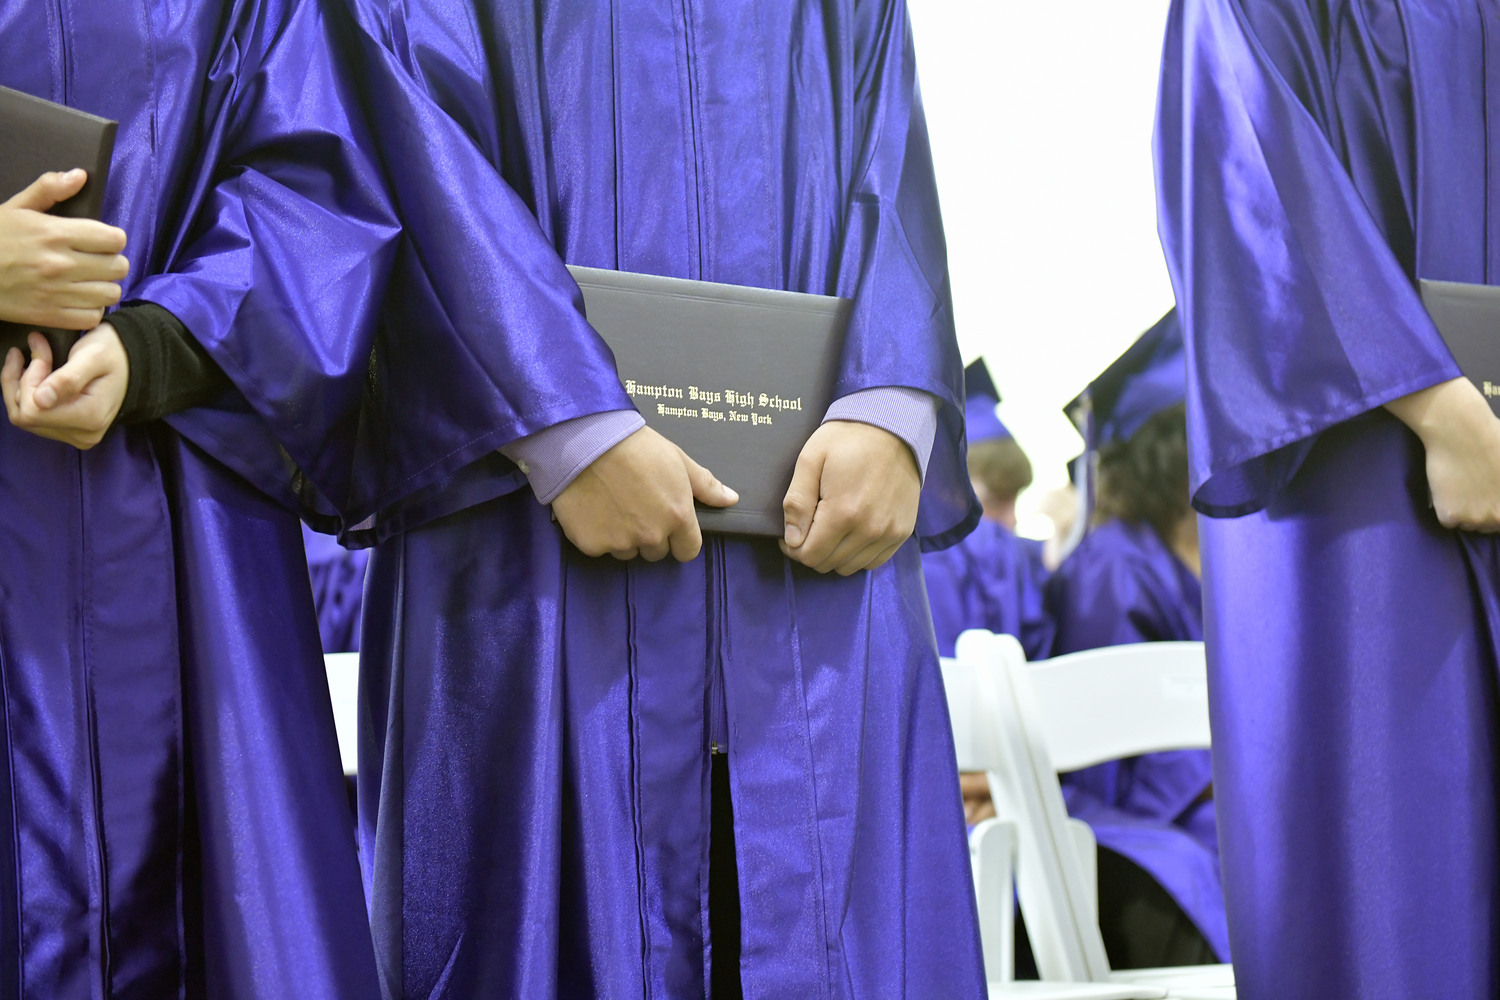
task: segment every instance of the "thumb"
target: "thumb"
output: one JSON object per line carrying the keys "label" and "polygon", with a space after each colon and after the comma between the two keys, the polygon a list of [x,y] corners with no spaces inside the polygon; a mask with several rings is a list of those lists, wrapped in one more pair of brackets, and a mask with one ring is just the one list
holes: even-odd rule
{"label": "thumb", "polygon": [[107,373],[106,359],[102,352],[85,349],[73,351],[65,363],[51,372],[37,388],[33,398],[38,410],[48,410],[73,402],[81,396],[96,379]]}
{"label": "thumb", "polygon": [[34,396],[37,387],[51,374],[53,357],[49,343],[43,335],[33,331],[28,336],[28,345],[31,357],[21,376],[20,383],[22,389]]}
{"label": "thumb", "polygon": [[785,524],[784,541],[789,548],[798,548],[807,537],[820,496],[824,455],[822,451],[810,452],[805,447],[796,464],[793,478],[783,501]]}
{"label": "thumb", "polygon": [[77,194],[85,184],[88,176],[84,170],[75,168],[66,172],[50,172],[42,174],[38,179],[6,202],[4,207],[44,212]]}
{"label": "thumb", "polygon": [[739,495],[734,491],[717,480],[711,472],[699,465],[685,453],[681,453],[695,500],[717,508],[731,506],[739,501]]}

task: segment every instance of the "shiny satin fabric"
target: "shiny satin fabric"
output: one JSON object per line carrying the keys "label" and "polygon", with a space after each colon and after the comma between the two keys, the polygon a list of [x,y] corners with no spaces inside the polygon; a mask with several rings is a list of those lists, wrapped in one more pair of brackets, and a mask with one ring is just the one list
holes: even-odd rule
{"label": "shiny satin fabric", "polygon": [[675,997],[706,995],[709,704],[718,683],[725,687],[743,917],[741,971],[747,996],[884,997],[983,996],[956,769],[914,543],[889,566],[847,581],[792,568],[768,543],[719,541],[686,566],[586,559],[566,546],[544,508],[518,493],[382,544],[372,559],[368,601],[400,609],[392,628],[364,632],[360,799],[378,954],[386,996]]}
{"label": "shiny satin fabric", "polygon": [[1030,660],[1049,656],[1054,634],[1052,622],[1043,605],[1044,575],[1031,545],[1002,526],[986,518],[964,540],[945,550],[924,553],[921,562],[940,655],[952,657],[957,636],[966,629],[980,628],[1017,637]]}
{"label": "shiny satin fabric", "polygon": [[162,447],[178,569],[178,609],[184,661],[182,725],[186,741],[189,847],[184,867],[188,914],[199,913],[204,957],[186,996],[249,998],[307,997],[364,998],[376,995],[371,942],[329,695],[301,552],[299,525],[284,510],[228,470],[167,432]]}
{"label": "shiny satin fabric", "polygon": [[607,348],[582,317],[581,296],[530,214],[464,134],[339,0],[282,0],[317,31],[277,34],[273,18],[251,21],[249,0],[236,0],[245,35],[214,53],[203,38],[156,39],[166,62],[192,62],[206,76],[204,128],[158,155],[224,164],[225,176],[173,178],[183,217],[199,221],[176,232],[160,271],[138,283],[131,293],[172,310],[235,382],[242,398],[233,405],[194,408],[167,418],[172,427],[317,527],[365,544],[445,512],[525,485],[519,473],[495,449],[554,422],[629,405]]}
{"label": "shiny satin fabric", "polygon": [[365,574],[369,556],[368,550],[348,550],[328,536],[316,533],[304,525],[302,532],[313,596],[313,603],[322,648],[325,653],[358,652]]}
{"label": "shiny satin fabric", "polygon": [[1500,227],[1490,155],[1500,137],[1500,17],[1493,3],[1191,0],[1173,6],[1165,50],[1157,149],[1162,234],[1189,343],[1189,422],[1196,504],[1207,513],[1251,512],[1238,520],[1202,520],[1205,599],[1222,861],[1239,993],[1250,1000],[1350,996],[1382,1000],[1428,995],[1467,1000],[1496,996],[1497,980],[1495,542],[1441,530],[1429,507],[1421,445],[1378,405],[1457,374],[1413,290],[1413,277],[1492,283],[1500,279]]}
{"label": "shiny satin fabric", "polygon": [[[984,992],[955,765],[916,542],[877,573],[827,579],[791,566],[771,543],[717,538],[690,564],[583,559],[527,491],[477,506],[381,543],[371,561],[362,649],[361,828],[383,986],[387,997],[703,997],[708,987],[707,899],[709,742],[729,746],[744,919],[741,970],[747,997],[982,997]],[[575,4],[421,2],[361,7],[363,17],[491,155],[569,263],[854,296],[856,304],[838,392],[879,385],[913,385],[944,400],[941,425],[919,525],[928,545],[959,537],[978,517],[963,465],[960,364],[951,329],[942,238],[902,4]],[[532,325],[540,350],[551,333],[545,317]],[[727,718],[712,717],[722,685]]]}
{"label": "shiny satin fabric", "polygon": [[[1213,801],[1202,798],[1212,784],[1212,765],[1209,752],[1190,750],[1152,754],[1096,766],[1062,776],[1064,792],[1070,815],[1090,823],[1099,843],[1136,862],[1173,896],[1221,959],[1228,962],[1229,952]],[[1202,641],[1202,591],[1198,580],[1148,525],[1133,525],[1115,518],[1091,530],[1048,581],[1045,604],[1058,632],[1050,655],[1131,643],[1162,641]]]}
{"label": "shiny satin fabric", "polygon": [[[116,429],[87,454],[16,431],[0,425],[0,694],[8,794],[0,813],[0,909],[0,996],[12,1000],[160,997],[371,996],[378,988],[332,728],[295,520],[164,427]],[[212,349],[274,341],[278,325],[306,324],[303,347],[267,349],[265,360],[298,385],[320,350],[337,352],[339,329],[357,340],[359,317],[398,229],[337,105],[341,88],[314,5],[304,3],[120,4],[87,0],[0,5],[0,83],[120,120],[104,218],[127,230],[132,268],[125,298],[169,302]],[[254,314],[212,308],[232,282],[217,263],[251,246],[272,247],[249,272],[261,289]],[[239,420],[258,384],[219,354],[237,387],[210,410]],[[300,282],[319,289],[318,308],[274,291]],[[217,459],[240,454],[231,436],[210,443]],[[293,250],[315,219],[319,239]]]}

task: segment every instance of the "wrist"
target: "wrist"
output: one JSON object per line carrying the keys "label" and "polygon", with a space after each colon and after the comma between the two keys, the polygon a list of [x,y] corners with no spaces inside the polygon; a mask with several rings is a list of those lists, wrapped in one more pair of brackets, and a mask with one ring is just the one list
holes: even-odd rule
{"label": "wrist", "polygon": [[1430,443],[1435,437],[1478,426],[1495,418],[1488,403],[1468,379],[1460,377],[1412,393],[1386,404],[1385,408],[1400,420],[1426,443]]}

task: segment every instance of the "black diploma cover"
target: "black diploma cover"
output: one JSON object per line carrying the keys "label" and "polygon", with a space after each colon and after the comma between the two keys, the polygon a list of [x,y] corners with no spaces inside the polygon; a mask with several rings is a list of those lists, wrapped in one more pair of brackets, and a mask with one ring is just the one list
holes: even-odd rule
{"label": "black diploma cover", "polygon": [[699,523],[703,531],[780,537],[785,533],[782,503],[802,447],[821,422],[833,398],[833,387],[852,304],[848,299],[569,266],[583,294],[587,318],[613,351],[620,380],[648,425],[668,438],[740,495],[739,504],[726,509],[698,506]]}
{"label": "black diploma cover", "polygon": [[[35,181],[42,173],[82,168],[88,172],[88,179],[80,193],[49,210],[52,215],[100,220],[117,123],[5,87],[0,87],[0,201],[8,200]],[[25,335],[38,327],[0,321],[0,360],[12,345],[28,353]],[[79,335],[77,331],[41,329],[52,343],[55,358],[61,360]]]}
{"label": "black diploma cover", "polygon": [[1500,287],[1476,284],[1423,280],[1419,282],[1423,302],[1463,374],[1470,379],[1485,397],[1494,412],[1500,416]]}

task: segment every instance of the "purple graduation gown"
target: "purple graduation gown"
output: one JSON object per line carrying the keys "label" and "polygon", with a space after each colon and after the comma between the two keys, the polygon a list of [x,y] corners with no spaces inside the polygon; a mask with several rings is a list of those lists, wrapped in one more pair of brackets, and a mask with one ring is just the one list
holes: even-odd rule
{"label": "purple graduation gown", "polygon": [[[0,751],[0,998],[18,1000],[188,996],[251,997],[306,995],[364,998],[377,987],[351,834],[337,820],[344,796],[296,520],[163,424],[117,429],[86,453],[2,425],[0,435]],[[339,162],[339,149],[349,142],[313,9],[308,4],[123,4],[98,0],[0,6],[0,83],[120,120],[105,216],[129,234],[127,298],[177,303],[223,301],[216,248],[235,247],[246,261],[284,261],[293,279],[304,255],[276,256],[290,233],[283,219],[320,211],[322,174],[292,161],[295,139],[347,189],[347,219],[328,235],[325,265],[299,275],[327,287],[335,304],[366,285],[395,229],[352,160]],[[232,314],[191,324],[205,338],[241,336]],[[247,409],[233,393],[223,412]]]}
{"label": "purple graduation gown", "polygon": [[[485,172],[473,145],[391,60],[366,59],[356,92],[334,54],[362,52],[342,10],[303,0],[234,0],[202,4],[61,0],[0,5],[0,83],[120,120],[105,217],[129,233],[127,299],[155,301],[179,316],[236,384],[222,399],[152,426],[117,428],[88,453],[0,426],[0,784],[0,999],[165,997],[373,997],[378,985],[295,509],[333,529],[392,530],[442,509],[434,500],[465,468],[529,427],[514,414],[539,409],[524,392],[501,393],[485,373],[526,361],[499,319],[535,300],[524,293],[497,298],[505,250],[487,238],[518,200]],[[613,369],[582,320],[552,332],[556,361],[532,361],[530,384],[558,419],[609,407],[611,394],[568,388],[572,375]],[[427,160],[424,174],[395,177],[376,159],[364,101],[378,101],[380,137],[396,129]],[[483,344],[461,344],[461,331],[485,330]]]}
{"label": "purple graduation gown", "polygon": [[365,574],[369,556],[368,549],[348,550],[331,537],[314,531],[304,525],[302,531],[313,595],[314,606],[322,648],[325,653],[358,651]]}
{"label": "purple graduation gown", "polygon": [[1165,48],[1158,141],[1161,230],[1189,346],[1189,431],[1194,501],[1204,513],[1242,518],[1203,521],[1205,622],[1210,651],[1216,794],[1232,944],[1242,998],[1493,998],[1500,990],[1496,815],[1496,543],[1443,530],[1429,508],[1421,445],[1380,404],[1458,374],[1412,287],[1414,277],[1493,283],[1500,279],[1500,200],[1493,152],[1500,147],[1500,10],[1491,2],[1460,4],[1430,0],[1184,0],[1173,6]]}
{"label": "purple graduation gown", "polygon": [[[1140,864],[1173,896],[1218,955],[1227,962],[1229,951],[1219,867],[1214,804],[1201,796],[1211,787],[1212,767],[1208,751],[1194,750],[1152,754],[1072,772],[1062,779],[1070,814],[1091,824],[1099,843]],[[1060,566],[1047,585],[1047,607],[1058,629],[1053,655],[1121,644],[1158,641],[1198,641],[1203,638],[1200,583],[1150,526],[1111,520],[1092,530]]]}
{"label": "purple graduation gown", "polygon": [[1021,642],[1029,660],[1048,656],[1053,642],[1053,625],[1043,605],[1044,572],[1033,546],[996,522],[983,518],[970,535],[950,548],[922,554],[922,567],[940,655],[953,657],[957,636],[966,629],[981,628],[1014,636]]}
{"label": "purple graduation gown", "polygon": [[[824,577],[788,563],[771,542],[713,538],[690,564],[582,558],[528,491],[515,491],[383,542],[372,558],[362,650],[361,827],[382,983],[388,997],[703,997],[708,987],[707,874],[710,742],[729,747],[743,916],[741,973],[747,997],[982,997],[985,993],[952,744],[916,540],[878,572]],[[944,248],[903,3],[569,4],[426,2],[364,9],[369,22],[495,160],[564,259],[579,264],[852,296],[856,304],[836,391],[902,384],[935,394],[943,405],[919,520],[924,542],[943,545],[967,532],[979,515],[963,468],[961,367],[952,332]],[[520,326],[541,347],[577,310],[539,309]]]}

